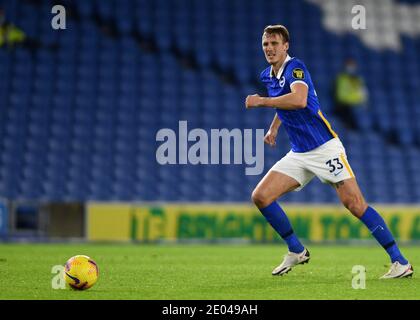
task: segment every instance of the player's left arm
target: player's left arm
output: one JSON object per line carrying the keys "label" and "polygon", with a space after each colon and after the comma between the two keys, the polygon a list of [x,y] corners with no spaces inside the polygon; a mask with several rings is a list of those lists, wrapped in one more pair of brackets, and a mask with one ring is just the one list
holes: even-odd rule
{"label": "player's left arm", "polygon": [[259,107],[268,107],[277,108],[285,110],[291,110],[302,109],[306,107],[307,103],[308,91],[308,87],[306,84],[299,81],[291,84],[291,92],[287,94],[277,97],[261,97],[257,94],[246,97],[246,108]]}

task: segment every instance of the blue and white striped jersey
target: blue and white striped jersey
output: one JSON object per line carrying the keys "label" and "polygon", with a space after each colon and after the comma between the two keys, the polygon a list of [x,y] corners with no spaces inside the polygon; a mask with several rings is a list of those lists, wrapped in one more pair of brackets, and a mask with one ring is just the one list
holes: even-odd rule
{"label": "blue and white striped jersey", "polygon": [[304,63],[298,59],[289,57],[288,55],[276,78],[274,75],[270,66],[262,72],[260,77],[267,89],[269,97],[275,97],[287,94],[291,92],[291,87],[297,83],[304,83],[308,88],[307,106],[303,109],[291,110],[286,110],[276,109],[277,114],[289,137],[293,152],[306,152],[312,150],[337,136],[320,110],[320,106],[311,77]]}

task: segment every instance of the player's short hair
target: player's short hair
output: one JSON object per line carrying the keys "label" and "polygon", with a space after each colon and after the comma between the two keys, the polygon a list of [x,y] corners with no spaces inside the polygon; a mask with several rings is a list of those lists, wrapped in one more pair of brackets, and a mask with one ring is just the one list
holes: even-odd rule
{"label": "player's short hair", "polygon": [[272,34],[279,34],[282,38],[284,43],[289,42],[290,40],[290,36],[288,31],[286,27],[282,25],[269,25],[267,26],[266,26],[263,33]]}

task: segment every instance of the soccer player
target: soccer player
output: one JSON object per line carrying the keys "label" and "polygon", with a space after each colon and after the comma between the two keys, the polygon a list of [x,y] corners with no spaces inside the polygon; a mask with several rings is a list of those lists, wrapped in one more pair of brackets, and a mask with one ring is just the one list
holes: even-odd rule
{"label": "soccer player", "polygon": [[284,126],[291,144],[291,151],[275,164],[258,184],[252,194],[252,200],[270,224],[288,245],[288,252],[281,264],[272,271],[272,275],[283,275],[299,264],[307,263],[310,258],[309,251],[302,244],[294,232],[286,214],[276,201],[281,196],[293,190],[299,191],[316,176],[323,182],[333,185],[343,205],[355,216],[362,221],[389,255],[392,263],[388,272],[381,279],[409,277],[413,274],[413,268],[400,251],[392,235],[385,222],[378,212],[367,204],[360,190],[354,174],[347,160],[345,148],[320,109],[319,102],[309,72],[302,61],[288,55],[289,43],[289,32],[283,25],[273,25],[265,27],[262,38],[262,46],[266,59],[270,66],[261,73],[261,80],[267,88],[269,97],[262,97],[257,94],[246,96],[246,108],[267,107],[276,109],[274,118],[264,140],[267,144],[274,146],[280,124]]}

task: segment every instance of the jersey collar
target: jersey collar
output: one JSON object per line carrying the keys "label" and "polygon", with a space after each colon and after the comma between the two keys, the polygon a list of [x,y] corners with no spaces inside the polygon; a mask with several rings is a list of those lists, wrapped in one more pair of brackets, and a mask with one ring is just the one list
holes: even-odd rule
{"label": "jersey collar", "polygon": [[[284,62],[279,70],[277,74],[277,79],[281,79],[280,78],[283,72],[283,70],[286,64],[290,59],[291,61],[291,57],[287,54],[286,58]],[[271,65],[270,72],[270,77],[271,79],[274,75],[273,68]]]}

